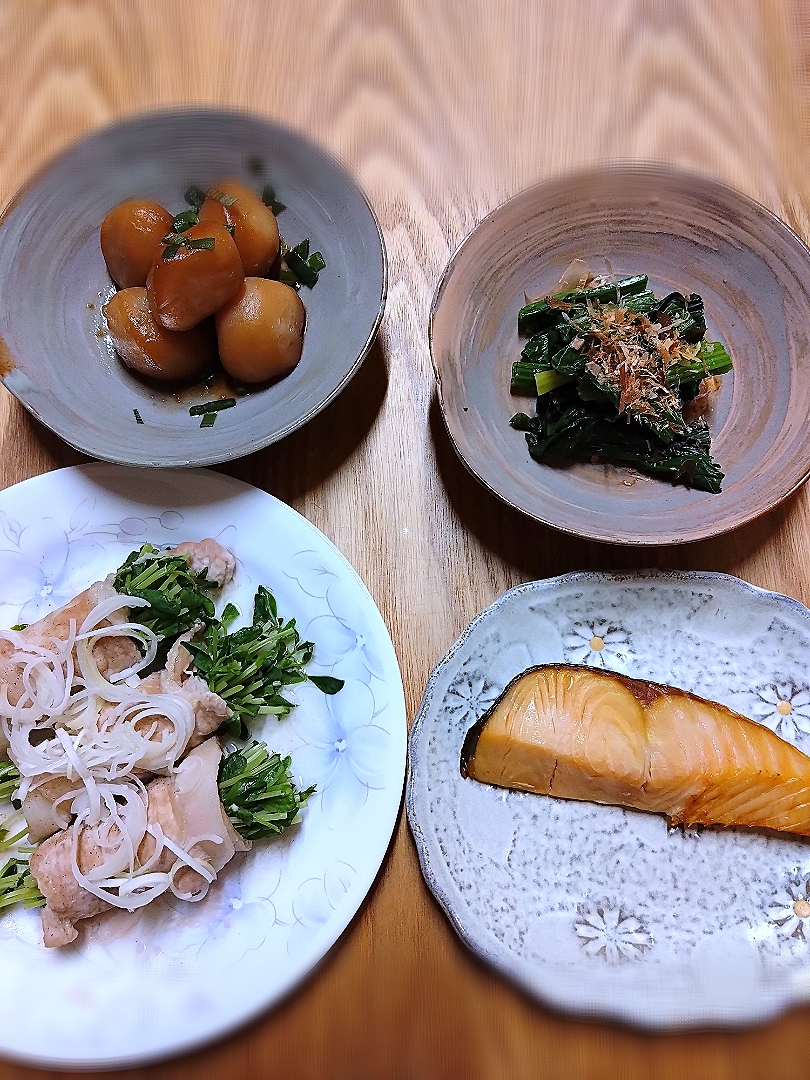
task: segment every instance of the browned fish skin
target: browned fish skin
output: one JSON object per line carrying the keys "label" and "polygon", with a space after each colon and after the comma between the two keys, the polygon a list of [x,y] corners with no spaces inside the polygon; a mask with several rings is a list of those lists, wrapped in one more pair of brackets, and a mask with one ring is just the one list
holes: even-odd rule
{"label": "browned fish skin", "polygon": [[550,665],[530,669],[517,677],[467,735],[462,752],[461,774],[486,783],[560,797],[622,806],[666,814],[674,823],[752,826],[810,835],[810,758],[766,728],[725,707],[681,690],[586,667]]}

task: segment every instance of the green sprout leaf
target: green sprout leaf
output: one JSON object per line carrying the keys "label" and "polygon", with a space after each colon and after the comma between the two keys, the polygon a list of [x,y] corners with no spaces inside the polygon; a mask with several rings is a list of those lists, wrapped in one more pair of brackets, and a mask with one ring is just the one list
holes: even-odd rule
{"label": "green sprout leaf", "polygon": [[234,828],[247,840],[256,840],[279,834],[297,822],[300,810],[315,791],[315,786],[299,791],[295,785],[290,771],[291,759],[269,751],[265,744],[254,742],[245,748],[224,757],[219,769],[219,793],[224,808]]}
{"label": "green sprout leaf", "polygon": [[208,580],[206,570],[196,575],[184,555],[164,555],[150,544],[144,544],[139,550],[131,553],[116,573],[113,585],[117,592],[146,600],[151,606],[147,609],[138,609],[138,621],[150,628],[163,640],[172,640],[199,622],[208,623],[214,619],[215,607],[208,593],[218,587],[218,583]]}
{"label": "green sprout leaf", "polygon": [[335,694],[344,686],[343,681],[330,676],[310,676],[306,670],[313,657],[314,643],[302,640],[294,619],[286,621],[279,616],[275,597],[261,585],[255,595],[252,625],[229,634],[226,625],[237,616],[226,608],[222,620],[209,622],[201,636],[185,645],[193,657],[193,668],[206,682],[211,690],[227,702],[234,715],[220,728],[222,733],[241,738],[248,738],[248,723],[260,715],[275,715],[281,720],[295,705],[284,696],[287,687],[310,681],[326,694]]}

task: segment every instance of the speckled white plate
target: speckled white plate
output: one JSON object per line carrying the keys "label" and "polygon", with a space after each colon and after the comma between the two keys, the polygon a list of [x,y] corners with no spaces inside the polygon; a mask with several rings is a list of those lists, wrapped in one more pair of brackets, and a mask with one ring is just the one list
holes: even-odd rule
{"label": "speckled white plate", "polygon": [[670,830],[662,816],[499,789],[460,777],[459,760],[464,734],[517,673],[531,665],[558,662],[589,664],[680,687],[718,701],[762,723],[810,754],[810,611],[796,601],[721,574],[648,572],[625,575],[579,573],[518,586],[479,614],[433,672],[411,734],[407,810],[426,881],[468,947],[544,1002],[589,1016],[611,1018],[654,1029],[762,1022],[792,1004],[810,1001],[810,917],[810,841],[743,830]]}
{"label": "speckled white plate", "polygon": [[53,952],[42,945],[38,913],[14,910],[0,919],[0,1053],[43,1066],[92,1067],[132,1065],[193,1048],[244,1023],[284,996],[318,964],[348,925],[368,891],[385,856],[400,805],[405,765],[405,712],[400,672],[386,627],[363,583],[333,545],[306,520],[272,496],[228,477],[206,471],[143,472],[94,463],[47,474],[0,492],[0,626],[31,621],[118,566],[125,555],[145,541],[163,545],[213,535],[237,555],[237,576],[227,596],[249,616],[255,587],[265,583],[276,595],[281,614],[295,617],[303,634],[316,643],[314,670],[344,678],[345,689],[328,699],[309,684],[296,689],[299,706],[281,723],[270,717],[255,733],[277,750],[292,753],[293,773],[319,789],[303,813],[303,823],[278,840],[259,843],[245,857],[234,859],[203,902],[194,905],[158,900],[141,914],[116,913],[84,924],[76,946]]}

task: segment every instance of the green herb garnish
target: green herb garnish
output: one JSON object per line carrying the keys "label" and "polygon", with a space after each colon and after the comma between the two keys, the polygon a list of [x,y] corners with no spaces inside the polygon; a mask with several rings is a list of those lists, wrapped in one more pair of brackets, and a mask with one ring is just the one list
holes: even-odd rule
{"label": "green herb garnish", "polygon": [[313,658],[314,644],[301,639],[294,618],[286,622],[279,617],[275,597],[261,585],[255,595],[252,625],[228,634],[224,620],[209,623],[201,637],[185,646],[192,654],[194,669],[206,682],[211,690],[226,701],[234,714],[219,730],[235,737],[246,738],[248,734],[247,721],[261,715],[286,716],[294,706],[283,694],[285,687],[310,681],[324,693],[332,695],[344,686],[343,680],[328,676],[310,676],[305,669]]}
{"label": "green herb garnish", "polygon": [[214,412],[210,412],[203,415],[200,424],[200,428],[206,428],[213,427],[216,421],[218,413]]}
{"label": "green herb garnish", "polygon": [[224,808],[234,828],[247,840],[257,840],[281,833],[295,823],[300,810],[315,791],[314,785],[300,792],[296,787],[290,771],[291,759],[269,751],[265,744],[254,743],[223,758],[219,772],[219,793]]}
{"label": "green herb garnish", "polygon": [[204,203],[206,198],[206,194],[203,190],[193,184],[185,191],[184,199],[195,211],[199,211]]}
{"label": "green herb garnish", "polygon": [[13,625],[10,629],[18,632],[27,629],[29,624],[18,623],[18,624]]}
{"label": "green herb garnish", "polygon": [[192,406],[189,410],[189,415],[194,416],[203,415],[217,412],[236,406],[236,399],[231,398],[219,399]]}
{"label": "green herb garnish", "polygon": [[278,200],[273,186],[268,184],[264,188],[262,194],[262,202],[272,210],[274,215],[278,215],[286,209],[286,205]]}
{"label": "green herb garnish", "polygon": [[218,583],[207,580],[207,569],[196,575],[184,555],[165,555],[148,543],[129,555],[117,572],[114,581],[114,588],[119,593],[147,600],[151,607],[138,610],[138,621],[150,628],[163,640],[172,640],[199,622],[207,623],[215,618],[215,607],[207,592],[219,587]]}
{"label": "green herb garnish", "polygon": [[182,234],[195,225],[199,224],[199,214],[198,210],[191,209],[180,213],[174,217],[172,225],[172,233],[177,234]]}
{"label": "green herb garnish", "polygon": [[170,259],[175,257],[182,246],[190,250],[213,250],[215,246],[215,237],[190,238],[182,233],[172,232],[163,237],[162,242],[167,245],[162,252],[162,258]]}
{"label": "green herb garnish", "polygon": [[300,283],[312,289],[317,282],[319,273],[326,265],[323,255],[319,252],[309,255],[310,241],[307,239],[290,249],[282,239],[281,244],[282,271],[279,279],[296,288]]}

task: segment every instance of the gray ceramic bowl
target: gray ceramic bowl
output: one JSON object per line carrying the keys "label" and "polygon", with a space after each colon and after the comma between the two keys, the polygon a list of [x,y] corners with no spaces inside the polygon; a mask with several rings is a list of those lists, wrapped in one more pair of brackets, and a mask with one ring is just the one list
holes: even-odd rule
{"label": "gray ceramic bowl", "polygon": [[[561,177],[524,191],[484,219],[457,250],[438,287],[431,316],[431,348],[443,414],[454,446],[470,470],[501,499],[537,520],[564,531],[597,540],[636,545],[676,544],[718,535],[754,519],[787,498],[810,475],[810,347],[810,251],[794,233],[761,205],[709,178],[665,166],[628,163]],[[516,321],[526,293],[535,297],[551,291],[569,263],[580,256],[599,269],[606,259],[616,274],[645,273],[659,297],[671,291],[698,292],[704,297],[710,338],[725,342],[735,367],[724,377],[709,417],[713,454],[725,474],[722,493],[712,494],[638,476],[629,470],[587,463],[557,469],[531,460],[523,434],[510,428],[509,417],[519,411],[534,411],[534,400],[509,393],[511,363],[521,354]]]}
{"label": "gray ceramic bowl", "polygon": [[[300,135],[259,117],[218,110],[183,110],[146,115],[102,129],[75,145],[42,170],[6,207],[0,231],[0,371],[5,385],[33,415],[77,449],[98,458],[136,466],[197,466],[235,459],[281,439],[308,421],[338,394],[359,367],[372,342],[383,313],[387,283],[386,257],[379,225],[366,199],[340,165]],[[211,396],[203,393],[178,395],[146,386],[124,367],[103,335],[101,307],[114,290],[99,249],[99,227],[108,210],[131,197],[153,198],[175,213],[184,208],[183,194],[191,182],[204,187],[228,175],[252,184],[258,192],[269,181],[286,208],[279,216],[280,232],[291,245],[308,237],[328,262],[314,290],[300,290],[308,314],[302,360],[289,377],[240,399],[237,406],[220,414],[214,427],[200,430],[199,419],[189,416],[188,407]],[[258,179],[248,168],[251,157],[262,161],[265,175]],[[135,408],[145,423],[136,423]]]}

